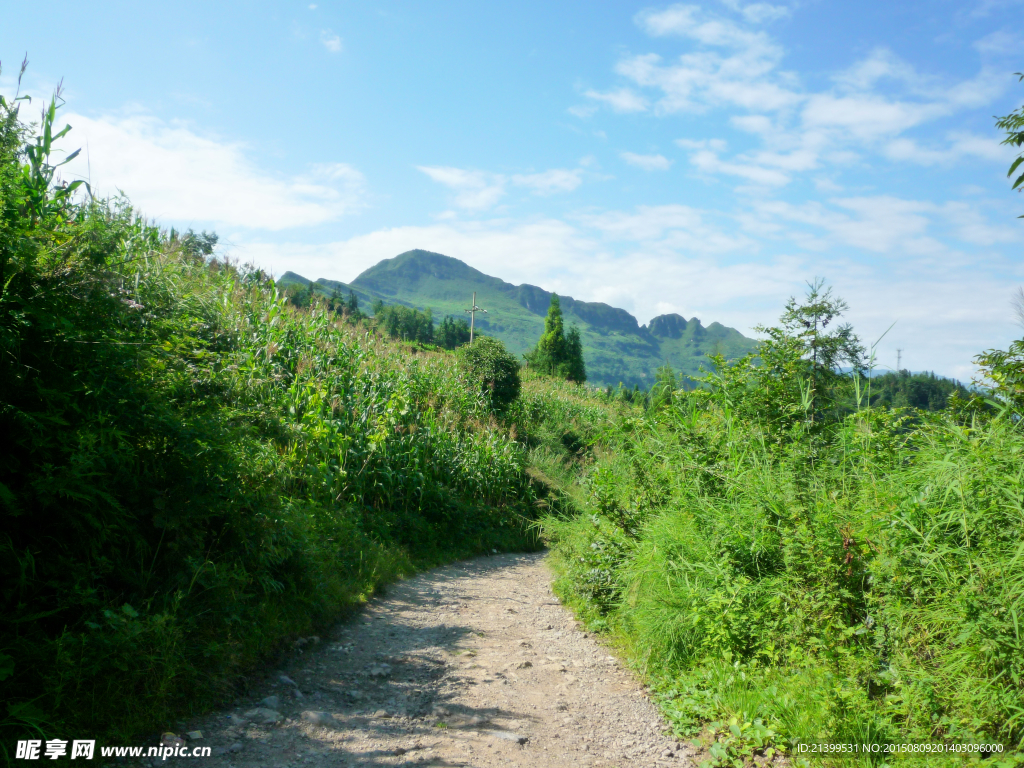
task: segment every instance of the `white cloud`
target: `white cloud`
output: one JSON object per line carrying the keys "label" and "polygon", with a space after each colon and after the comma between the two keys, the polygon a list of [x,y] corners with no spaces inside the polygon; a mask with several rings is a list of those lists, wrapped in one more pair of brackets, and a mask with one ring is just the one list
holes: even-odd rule
{"label": "white cloud", "polygon": [[275,176],[251,162],[252,152],[245,145],[199,134],[186,123],[166,122],[144,113],[134,112],[91,117],[69,113],[65,118],[74,128],[65,141],[83,150],[78,159],[64,169],[65,177],[91,175],[91,184],[98,194],[107,195],[124,189],[143,213],[154,218],[271,230],[308,226],[330,222],[363,207],[365,180],[356,169],[343,163],[324,163],[296,176]]}
{"label": "white cloud", "polygon": [[717,224],[709,223],[709,214],[688,206],[672,204],[657,206],[638,206],[632,211],[610,211],[598,214],[579,214],[574,220],[599,233],[607,240],[633,242],[646,253],[660,253],[667,256],[677,251],[688,254],[720,255],[737,252],[749,253],[758,249],[756,243],[744,235],[737,235],[730,231],[728,222]]}
{"label": "white cloud", "polygon": [[692,164],[700,171],[710,174],[727,174],[743,178],[757,185],[772,186],[781,186],[789,183],[789,176],[781,171],[742,162],[731,162],[721,160],[716,153],[706,150],[693,153],[690,159]]}
{"label": "white cloud", "polygon": [[[728,20],[706,14],[698,5],[674,5],[662,11],[643,11],[636,16],[636,23],[649,34],[653,36],[679,36],[689,38],[706,45],[731,47],[747,49],[776,49],[764,33],[746,30]],[[759,12],[753,10],[752,15],[757,16]]]}
{"label": "white cloud", "polygon": [[646,100],[631,90],[626,88],[604,93],[593,90],[588,90],[583,94],[587,97],[602,102],[610,106],[614,111],[624,113],[645,111],[648,105]]}
{"label": "white cloud", "polygon": [[472,211],[480,211],[493,207],[505,193],[506,180],[503,176],[475,170],[467,170],[450,167],[417,166],[418,169],[435,181],[444,185],[456,192],[455,204],[461,208]]}
{"label": "white cloud", "polygon": [[958,132],[947,134],[948,146],[939,149],[923,147],[915,140],[906,138],[894,139],[884,147],[883,152],[890,159],[915,163],[922,165],[948,165],[969,156],[1009,164],[1017,152],[1011,148],[1003,145],[997,139],[973,134]]}
{"label": "white cloud", "polygon": [[535,194],[543,196],[575,190],[582,182],[583,169],[552,169],[538,173],[514,174],[509,178],[504,175],[477,170],[469,170],[451,167],[417,166],[419,170],[435,181],[456,192],[455,205],[467,211],[477,212],[492,208],[505,194],[508,183],[528,189]]}
{"label": "white cloud", "polygon": [[[885,47],[879,47],[832,77],[832,86],[809,92],[795,74],[782,70],[783,48],[757,25],[789,16],[790,9],[783,5],[722,0],[734,17],[727,17],[705,6],[684,3],[638,13],[634,22],[651,37],[679,38],[687,48],[673,59],[654,53],[629,54],[618,61],[613,71],[627,83],[613,90],[587,92],[590,97],[603,99],[620,111],[648,111],[661,116],[683,113],[703,114],[716,109],[729,110],[728,121],[732,126],[759,139],[764,146],[727,158],[722,147],[679,145],[695,151],[690,160],[704,173],[731,175],[764,186],[783,186],[798,174],[865,161],[867,156],[934,165],[969,156],[997,159],[1004,157],[993,143],[979,136],[948,136],[948,147],[923,146],[905,134],[954,113],[988,104],[1002,92],[1006,85],[985,66],[973,77],[957,81],[923,74]],[[979,46],[1005,48],[1005,41],[986,38]]]}
{"label": "white cloud", "polygon": [[876,48],[864,59],[836,75],[833,80],[844,90],[864,91],[873,88],[880,80],[889,79],[912,85],[919,84],[920,78],[911,66],[886,48]]}
{"label": "white cloud", "polygon": [[853,138],[867,141],[898,134],[927,120],[944,114],[948,111],[946,105],[889,100],[877,95],[840,96],[822,93],[809,98],[802,114],[802,120],[805,127],[816,129],[820,128],[837,130],[847,133]]}
{"label": "white cloud", "polygon": [[727,141],[720,139],[692,140],[680,138],[675,141],[677,145],[685,149],[698,150],[710,149],[719,152],[724,152],[727,146]]}
{"label": "white cloud", "polygon": [[629,164],[640,168],[647,171],[661,171],[668,170],[671,166],[673,161],[659,154],[647,155],[625,151],[619,154]]}
{"label": "white cloud", "polygon": [[735,127],[748,133],[757,134],[768,136],[776,131],[775,126],[770,118],[764,115],[735,115],[730,118],[730,123]]}
{"label": "white cloud", "polygon": [[753,3],[742,7],[741,12],[746,20],[751,23],[758,24],[771,21],[776,21],[787,17],[791,15],[791,10],[787,7],[765,3]]}
{"label": "white cloud", "polygon": [[596,105],[575,105],[568,108],[567,111],[574,116],[584,119],[591,117],[597,110]]}
{"label": "white cloud", "polygon": [[553,169],[540,173],[512,175],[513,184],[529,188],[537,195],[548,195],[560,192],[570,192],[576,189],[582,182],[582,169]]}
{"label": "white cloud", "polygon": [[329,52],[338,53],[342,51],[342,41],[340,37],[329,29],[321,30],[320,41]]}

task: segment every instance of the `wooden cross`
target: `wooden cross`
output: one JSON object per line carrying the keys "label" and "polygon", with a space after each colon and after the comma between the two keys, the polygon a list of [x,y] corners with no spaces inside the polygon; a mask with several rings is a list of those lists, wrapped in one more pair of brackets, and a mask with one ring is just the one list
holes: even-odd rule
{"label": "wooden cross", "polygon": [[470,340],[470,344],[472,345],[474,336],[475,314],[477,311],[487,313],[487,310],[480,308],[476,305],[476,292],[473,292],[472,308],[463,311],[470,313],[471,317]]}

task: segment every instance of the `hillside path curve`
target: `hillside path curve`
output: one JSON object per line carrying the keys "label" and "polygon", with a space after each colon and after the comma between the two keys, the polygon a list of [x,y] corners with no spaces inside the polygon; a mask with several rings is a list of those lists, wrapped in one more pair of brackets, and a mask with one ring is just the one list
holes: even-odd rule
{"label": "hillside path curve", "polygon": [[636,679],[554,597],[543,553],[495,555],[457,563],[393,584],[352,619],[337,626],[333,637],[307,641],[235,708],[191,722],[186,728],[203,734],[192,746],[212,746],[215,756],[201,761],[208,768],[340,768],[344,766],[435,766],[563,768],[574,766],[691,766],[694,747],[663,735],[668,728]]}

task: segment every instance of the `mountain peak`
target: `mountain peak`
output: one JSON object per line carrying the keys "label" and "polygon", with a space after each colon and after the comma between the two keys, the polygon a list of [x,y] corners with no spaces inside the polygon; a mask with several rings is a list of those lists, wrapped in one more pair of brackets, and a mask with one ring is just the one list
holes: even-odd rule
{"label": "mountain peak", "polygon": [[[647,327],[649,333],[655,337],[680,339],[687,330],[689,324],[687,320],[679,314],[671,313],[653,318],[649,323]],[[700,320],[694,317],[691,322],[700,327]]]}
{"label": "mountain peak", "polygon": [[[483,273],[456,258],[416,248],[385,260],[364,271],[348,285],[322,279],[316,289],[328,294],[333,290],[354,291],[363,307],[368,308],[378,300],[387,305],[402,305],[422,310],[431,309],[436,319],[448,316],[463,318],[476,292],[478,305],[489,312],[475,316],[478,332],[499,338],[517,355],[533,349],[541,335],[552,293],[531,284],[514,285]],[[602,303],[581,301],[559,293],[566,326],[578,325],[583,339],[588,376],[592,382],[615,386],[618,382],[648,384],[659,367],[668,364],[685,373],[698,373],[705,352],[720,351],[730,358],[749,352],[754,343],[736,331],[714,323],[705,330],[697,318],[688,320],[675,313],[654,318],[645,328],[628,311]],[[310,281],[289,272],[282,282],[308,285]]]}

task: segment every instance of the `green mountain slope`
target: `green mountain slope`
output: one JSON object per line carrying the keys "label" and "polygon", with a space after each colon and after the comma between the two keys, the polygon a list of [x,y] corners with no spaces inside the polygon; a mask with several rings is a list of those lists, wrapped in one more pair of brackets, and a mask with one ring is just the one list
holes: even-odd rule
{"label": "green mountain slope", "polygon": [[[363,309],[368,310],[374,301],[432,310],[436,321],[447,315],[464,317],[475,290],[478,304],[489,312],[477,315],[477,326],[483,333],[500,338],[513,353],[523,354],[534,346],[541,333],[552,293],[528,284],[516,286],[480,272],[457,259],[422,250],[413,250],[382,261],[359,275],[351,284],[322,279],[314,282],[288,271],[277,283],[311,285],[322,294],[355,292]],[[659,316],[643,327],[630,313],[603,303],[585,302],[561,295],[561,303],[567,325],[578,324],[583,340],[589,381],[601,385],[651,385],[657,368],[666,364],[688,375],[698,374],[706,353],[720,352],[730,359],[752,350],[756,343],[733,329],[714,323],[704,327],[696,317],[688,320],[676,314]]]}

